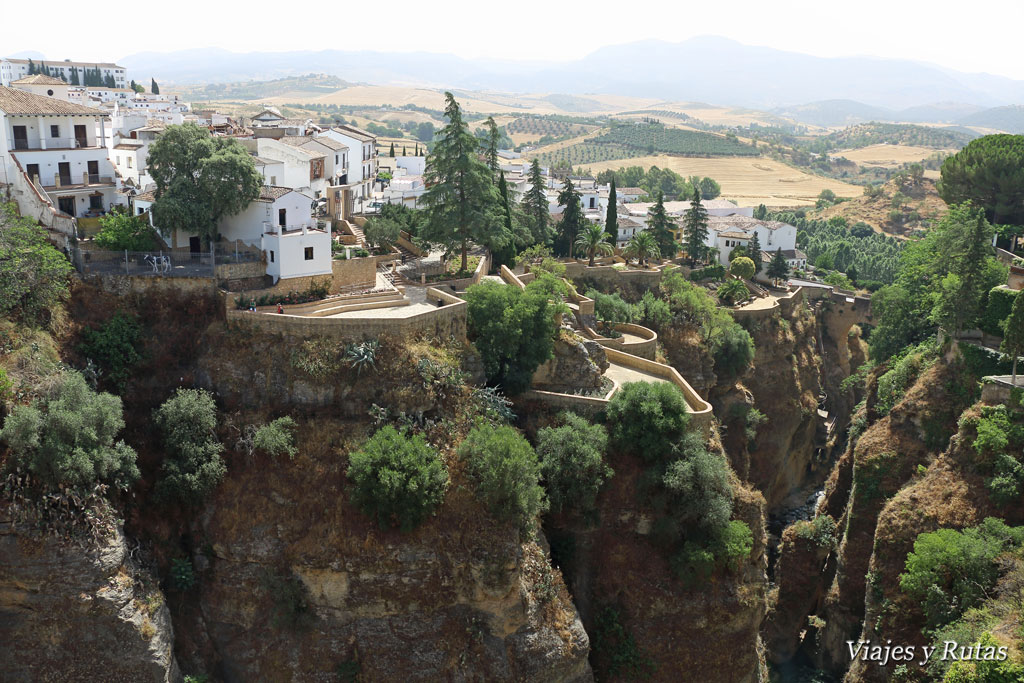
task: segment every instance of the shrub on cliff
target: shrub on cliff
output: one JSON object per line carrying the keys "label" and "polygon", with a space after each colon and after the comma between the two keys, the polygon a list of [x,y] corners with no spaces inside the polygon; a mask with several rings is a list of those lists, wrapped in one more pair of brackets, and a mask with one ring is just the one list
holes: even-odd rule
{"label": "shrub on cliff", "polygon": [[668,456],[674,444],[686,433],[688,418],[686,401],[681,391],[674,385],[664,382],[634,382],[624,384],[608,403],[607,414],[610,436],[616,448],[639,456],[648,462],[660,462]]}
{"label": "shrub on cliff", "polygon": [[81,488],[90,488],[97,483],[107,483],[122,489],[128,488],[139,476],[135,451],[123,441],[114,439],[125,426],[121,399],[109,393],[95,393],[77,371],[64,374],[54,393],[40,406],[15,406],[0,430],[0,439],[11,447],[13,464],[30,472],[45,486],[53,488],[64,485]]}
{"label": "shrub on cliff", "polygon": [[606,429],[601,425],[590,423],[584,418],[572,413],[566,413],[561,416],[562,426],[541,428],[537,435],[537,453],[540,458],[545,485],[552,511],[557,512],[564,511],[586,514],[593,510],[598,492],[613,473],[603,458],[608,439]]}
{"label": "shrub on cliff", "polygon": [[161,476],[156,485],[156,494],[164,500],[174,499],[187,504],[199,504],[215,489],[226,473],[226,466],[221,456],[223,446],[218,440],[215,432],[217,421],[216,405],[211,394],[205,390],[179,389],[154,412],[154,421],[162,433],[164,449],[168,452],[161,468]]}
{"label": "shrub on cliff", "polygon": [[906,570],[899,578],[901,590],[922,604],[929,627],[934,628],[955,620],[966,610],[977,605],[987,597],[1000,575],[999,557],[1004,551],[1020,547],[1024,541],[1024,527],[1010,527],[997,518],[986,518],[979,526],[962,530],[944,529],[920,534],[915,541],[913,550],[906,558]]}
{"label": "shrub on cliff", "polygon": [[110,380],[119,390],[123,390],[133,368],[142,358],[138,350],[142,329],[137,319],[121,311],[116,311],[111,318],[97,328],[88,328],[82,331],[82,342],[79,347],[79,351],[88,358],[96,362]]}
{"label": "shrub on cliff", "polygon": [[482,358],[488,382],[502,387],[507,394],[514,395],[528,388],[533,373],[540,364],[551,357],[557,327],[554,320],[555,309],[541,283],[524,291],[491,281],[486,281],[468,288],[466,296],[467,308],[467,323],[469,335]]}
{"label": "shrub on cliff", "polygon": [[514,522],[521,528],[526,528],[546,506],[544,491],[539,484],[541,469],[537,456],[527,440],[516,429],[505,425],[497,427],[482,422],[471,430],[458,449],[458,454],[465,462],[478,495],[493,515],[500,520]]}
{"label": "shrub on cliff", "polygon": [[421,435],[409,435],[387,425],[376,432],[362,447],[351,454],[347,475],[352,483],[352,500],[366,514],[374,518],[382,528],[393,526],[409,532],[428,518],[443,501],[449,479],[447,470],[437,451]]}

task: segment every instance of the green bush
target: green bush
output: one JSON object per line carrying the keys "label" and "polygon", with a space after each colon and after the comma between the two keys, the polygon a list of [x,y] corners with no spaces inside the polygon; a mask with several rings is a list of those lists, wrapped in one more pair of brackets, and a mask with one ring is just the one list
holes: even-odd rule
{"label": "green bush", "polygon": [[16,316],[31,324],[45,321],[51,310],[67,297],[69,289],[69,277],[73,268],[64,255],[50,244],[45,233],[33,219],[19,215],[17,205],[13,202],[0,204],[0,317]]}
{"label": "green bush", "polygon": [[491,281],[486,281],[468,288],[466,296],[468,332],[476,348],[481,355],[489,383],[502,387],[507,394],[514,395],[528,388],[534,371],[542,363],[551,357],[557,329],[554,318],[555,310],[546,293],[529,286],[526,291]]}
{"label": "green bush", "polygon": [[541,428],[537,435],[537,453],[540,459],[546,488],[552,511],[558,512],[563,510],[580,513],[588,513],[594,509],[597,495],[604,483],[612,476],[613,472],[603,459],[603,454],[607,446],[607,432],[603,426],[589,423],[586,419],[572,413],[564,413],[560,419],[562,426]]}
{"label": "green bush", "polygon": [[154,230],[143,217],[133,215],[120,211],[116,211],[100,218],[101,229],[95,236],[95,244],[103,249],[121,251],[153,251],[160,247]]}
{"label": "green bush", "polygon": [[13,388],[13,384],[9,378],[6,371],[2,368],[0,368],[0,406],[5,402]]}
{"label": "green bush", "polygon": [[999,577],[998,557],[1008,548],[1018,548],[1024,541],[1024,527],[1007,527],[1003,521],[995,518],[986,518],[980,525],[960,531],[945,529],[920,534],[915,541],[913,551],[907,555],[905,571],[899,578],[901,591],[921,602],[930,628],[941,626],[959,617],[965,610],[975,606],[985,599]]}
{"label": "green bush", "polygon": [[44,403],[45,411],[36,406],[15,406],[0,430],[0,438],[11,447],[13,464],[30,472],[46,487],[55,488],[64,485],[85,489],[97,483],[107,483],[125,490],[140,477],[135,451],[123,441],[115,441],[115,437],[125,427],[121,399],[110,394],[94,392],[78,372],[67,372]]}
{"label": "green bush", "polygon": [[889,369],[878,378],[876,408],[881,415],[886,415],[902,398],[907,389],[911,386],[920,374],[933,364],[937,359],[930,341],[916,347],[908,348],[890,360]]}
{"label": "green bush", "polygon": [[138,347],[142,331],[137,319],[121,311],[117,311],[110,319],[97,328],[87,328],[82,333],[82,342],[79,346],[79,352],[96,363],[103,371],[114,385],[122,389],[129,378],[134,367],[141,359]]}
{"label": "green bush", "polygon": [[1013,304],[1019,292],[1005,287],[996,287],[989,291],[985,308],[979,322],[980,329],[986,333],[996,336],[1002,337],[1004,333],[1003,325],[1011,312]]}
{"label": "green bush", "polygon": [[605,294],[591,288],[584,295],[588,298],[593,299],[596,317],[600,320],[612,323],[629,323],[633,321],[634,312],[633,307],[622,299],[618,293],[612,294]]}
{"label": "green bush", "polygon": [[637,455],[649,463],[663,462],[670,454],[673,445],[685,434],[689,420],[686,401],[681,391],[674,385],[664,382],[634,382],[624,384],[608,403],[607,416],[610,438],[617,449]]}
{"label": "green bush", "polygon": [[458,449],[458,455],[466,462],[469,475],[475,484],[476,492],[495,518],[516,523],[520,529],[526,529],[546,506],[544,491],[539,484],[541,469],[536,453],[525,438],[515,429],[506,425],[495,427],[482,422],[471,430]]}
{"label": "green bush", "polygon": [[649,290],[643,294],[640,302],[635,306],[634,319],[643,325],[658,330],[670,323],[672,318],[671,310],[667,301],[658,298]]}
{"label": "green bush", "polygon": [[732,572],[738,572],[749,557],[753,547],[753,535],[751,529],[745,522],[738,520],[732,520],[713,537],[709,546],[716,559],[718,565]]}
{"label": "green bush", "polygon": [[154,420],[162,435],[163,445],[167,453],[161,468],[161,476],[156,485],[156,494],[164,500],[174,499],[187,504],[199,504],[215,489],[226,473],[226,466],[221,456],[223,447],[216,437],[217,411],[212,395],[204,390],[184,389],[180,388],[154,412]]}
{"label": "green bush", "polygon": [[379,430],[359,449],[351,454],[347,474],[353,485],[352,500],[363,512],[377,521],[381,528],[394,526],[410,532],[428,518],[443,501],[448,482],[448,472],[437,451],[427,443],[423,437],[399,432],[389,425]]}
{"label": "green bush", "polygon": [[297,452],[294,433],[296,422],[290,416],[284,416],[258,428],[253,435],[253,447],[275,457],[286,455],[293,460]]}
{"label": "green bush", "polygon": [[689,277],[694,282],[708,279],[721,281],[724,280],[726,273],[725,267],[720,264],[706,267],[705,268],[692,270]]}
{"label": "green bush", "polygon": [[820,515],[809,521],[799,521],[794,523],[794,532],[797,538],[812,542],[822,548],[834,548],[837,541],[837,526],[835,521],[830,515]]}
{"label": "green bush", "polygon": [[727,526],[732,511],[733,493],[729,478],[729,469],[723,457],[709,453],[705,448],[701,447],[687,457],[674,461],[669,465],[663,478],[663,485],[672,498],[668,514],[683,528],[694,529],[710,536]]}
{"label": "green bush", "polygon": [[[731,306],[738,302],[749,298],[750,294],[746,286],[742,281],[735,279],[729,279],[718,288],[717,295],[720,302],[725,305]],[[745,258],[741,260],[750,261]]]}

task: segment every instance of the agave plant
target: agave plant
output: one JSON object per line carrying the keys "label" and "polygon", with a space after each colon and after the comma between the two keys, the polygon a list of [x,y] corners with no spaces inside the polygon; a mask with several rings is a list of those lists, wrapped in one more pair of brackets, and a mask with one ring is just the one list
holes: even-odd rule
{"label": "agave plant", "polygon": [[355,369],[360,376],[362,371],[367,368],[375,368],[376,354],[379,348],[379,340],[370,340],[360,343],[351,345],[347,348],[345,356],[350,366]]}

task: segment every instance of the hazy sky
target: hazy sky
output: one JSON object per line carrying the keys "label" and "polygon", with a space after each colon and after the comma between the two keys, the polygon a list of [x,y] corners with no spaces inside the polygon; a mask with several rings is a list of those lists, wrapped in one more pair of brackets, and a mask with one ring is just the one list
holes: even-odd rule
{"label": "hazy sky", "polygon": [[40,51],[47,59],[114,60],[138,52],[215,46],[239,52],[317,49],[407,51],[422,50],[478,58],[570,60],[584,56],[598,47],[653,38],[677,42],[696,35],[720,35],[744,42],[824,56],[871,56],[916,59],[971,72],[978,71],[1024,79],[1024,60],[1019,56],[1020,28],[1024,21],[1024,3],[1019,0],[857,0],[845,4],[826,0],[719,0],[712,2],[593,0],[583,1],[391,0],[379,3],[272,3],[256,0],[242,4],[187,0],[170,3],[132,3],[90,19],[90,10],[79,1],[50,0],[41,20],[38,7],[31,3],[7,3],[3,21],[22,30],[6,31],[0,51],[6,55],[27,50]]}

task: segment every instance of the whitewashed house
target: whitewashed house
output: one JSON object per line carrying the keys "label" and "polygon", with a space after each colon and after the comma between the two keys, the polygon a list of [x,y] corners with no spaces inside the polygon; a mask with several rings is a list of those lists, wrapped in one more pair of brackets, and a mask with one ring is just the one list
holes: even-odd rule
{"label": "whitewashed house", "polygon": [[323,154],[325,161],[325,178],[328,186],[348,184],[348,163],[349,151],[347,146],[332,138],[325,136],[316,137],[310,136],[284,136],[279,140],[286,144],[314,153]]}
{"label": "whitewashed house", "polygon": [[283,166],[283,177],[278,177],[276,184],[309,194],[313,198],[323,197],[328,187],[326,172],[326,154],[317,150],[294,146],[273,138],[256,138],[258,139],[242,141],[251,150],[254,142],[256,156],[266,159],[281,162]]}
{"label": "whitewashed house", "polygon": [[[317,224],[311,213],[311,197],[287,187],[263,186],[259,197],[238,214],[224,217],[218,226],[219,240],[216,248],[232,251],[240,247],[262,251],[266,266],[266,273],[272,276],[275,283],[281,279],[332,274],[331,236],[329,230],[317,228]],[[181,231],[164,231],[154,223],[154,228],[161,234],[172,249],[186,249],[196,254],[206,250],[199,236]],[[135,213],[149,212],[155,200],[154,192],[147,192],[134,197]]]}
{"label": "whitewashed house", "polygon": [[[124,88],[128,86],[125,68],[116,64],[108,63],[78,62],[69,60],[49,61],[35,62],[36,66],[45,65],[51,73],[57,76],[63,76],[64,82],[70,82],[72,78],[72,69],[77,70],[80,82],[85,68],[90,70],[98,68],[102,77],[112,76],[115,87]],[[2,58],[0,62],[0,86],[10,86],[15,81],[29,75],[29,60],[17,58]]]}
{"label": "whitewashed house", "polygon": [[377,172],[378,159],[376,145],[376,137],[365,131],[350,125],[340,125],[321,132],[319,136],[329,137],[347,146],[349,150],[349,160],[348,183],[342,183],[347,191],[352,212],[361,213],[366,211],[372,198]]}
{"label": "whitewashed house", "polygon": [[748,246],[756,233],[762,253],[774,252],[780,248],[784,250],[796,250],[796,227],[778,221],[760,220],[750,217],[738,216],[709,216],[707,247],[718,249],[719,263],[725,266],[729,265],[728,256],[736,246]]}
{"label": "whitewashed house", "polygon": [[7,179],[21,175],[35,186],[38,193],[58,211],[70,217],[102,216],[112,205],[121,203],[115,171],[107,156],[106,112],[55,97],[44,96],[16,88],[0,86],[0,155]]}

